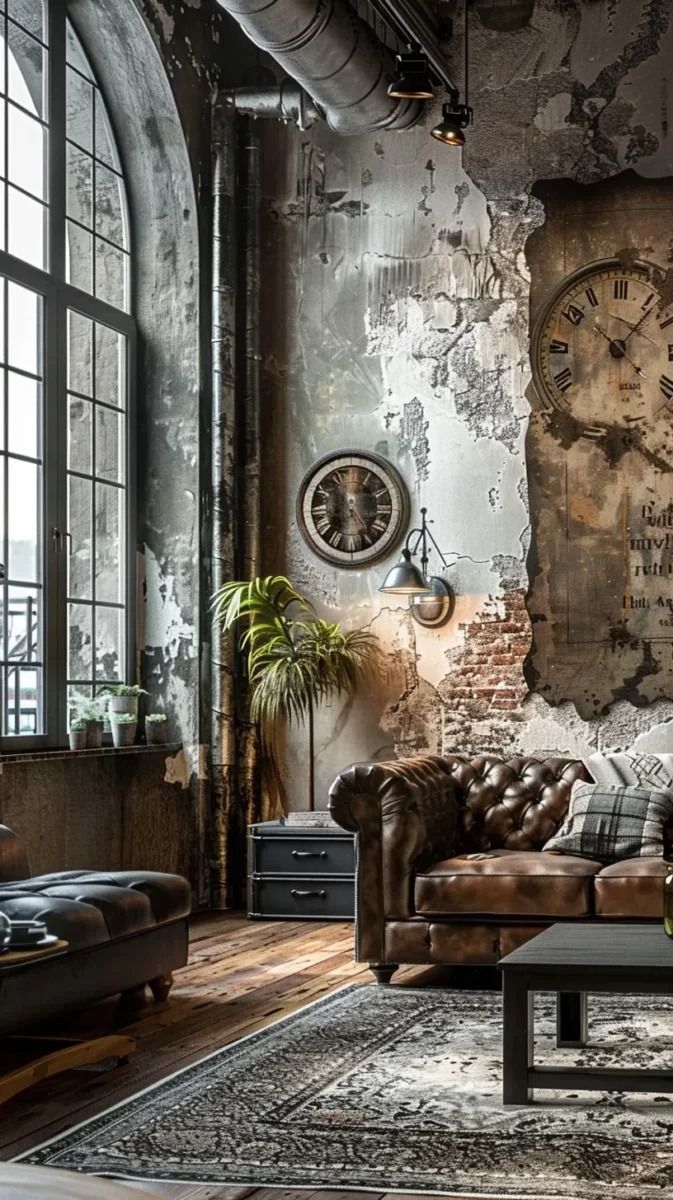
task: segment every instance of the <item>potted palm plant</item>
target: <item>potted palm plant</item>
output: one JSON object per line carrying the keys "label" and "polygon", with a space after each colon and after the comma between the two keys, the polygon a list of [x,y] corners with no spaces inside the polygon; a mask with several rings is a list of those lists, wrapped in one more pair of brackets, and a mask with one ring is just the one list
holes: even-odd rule
{"label": "potted palm plant", "polygon": [[213,610],[227,631],[243,620],[246,626],[239,647],[247,657],[251,718],[259,722],[267,748],[273,750],[273,734],[281,721],[306,723],[308,735],[308,808],[315,811],[315,709],[319,704],[340,693],[353,694],[361,680],[377,666],[379,654],[376,636],[363,628],[345,632],[340,625],[319,618],[312,606],[284,576],[275,575],[246,582],[228,582],[213,597]]}

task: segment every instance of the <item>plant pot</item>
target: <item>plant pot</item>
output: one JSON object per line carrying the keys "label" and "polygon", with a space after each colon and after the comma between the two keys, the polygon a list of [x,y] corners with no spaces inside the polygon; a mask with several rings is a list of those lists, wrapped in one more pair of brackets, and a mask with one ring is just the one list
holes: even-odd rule
{"label": "plant pot", "polygon": [[88,729],[82,730],[69,730],[69,743],[71,751],[87,749],[88,743]]}
{"label": "plant pot", "polygon": [[87,721],[86,738],[86,748],[91,749],[98,749],[102,747],[103,733],[103,722],[95,720]]}
{"label": "plant pot", "polygon": [[121,695],[123,696],[110,695],[108,702],[108,714],[121,713],[127,713],[133,715],[137,720],[138,710],[138,696],[134,695]]}
{"label": "plant pot", "polygon": [[119,723],[112,719],[111,724],[113,743],[116,748],[132,746],[135,741],[137,726],[137,722],[127,723]]}
{"label": "plant pot", "polygon": [[167,741],[167,722],[146,722],[145,726],[146,738],[147,745],[165,745]]}
{"label": "plant pot", "polygon": [[669,871],[664,880],[663,891],[663,905],[664,927],[665,931],[669,938],[673,938],[673,871]]}

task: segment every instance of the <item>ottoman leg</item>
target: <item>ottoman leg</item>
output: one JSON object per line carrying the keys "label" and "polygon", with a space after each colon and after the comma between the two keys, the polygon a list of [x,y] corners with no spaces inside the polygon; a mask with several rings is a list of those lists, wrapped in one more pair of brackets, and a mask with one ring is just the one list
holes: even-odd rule
{"label": "ottoman leg", "polygon": [[379,985],[389,985],[393,975],[398,968],[399,964],[382,964],[370,963],[369,968]]}

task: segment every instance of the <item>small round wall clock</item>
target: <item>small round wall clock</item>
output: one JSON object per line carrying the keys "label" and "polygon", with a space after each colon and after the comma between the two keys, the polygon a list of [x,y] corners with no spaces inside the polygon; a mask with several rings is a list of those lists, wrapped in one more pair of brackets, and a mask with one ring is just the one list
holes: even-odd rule
{"label": "small round wall clock", "polygon": [[341,450],[327,455],[316,462],[306,474],[299,489],[296,508],[298,524],[304,539],[316,555],[333,565],[356,568],[375,562],[390,552],[401,540],[409,521],[409,496],[405,485],[398,471],[378,454],[351,450]]}

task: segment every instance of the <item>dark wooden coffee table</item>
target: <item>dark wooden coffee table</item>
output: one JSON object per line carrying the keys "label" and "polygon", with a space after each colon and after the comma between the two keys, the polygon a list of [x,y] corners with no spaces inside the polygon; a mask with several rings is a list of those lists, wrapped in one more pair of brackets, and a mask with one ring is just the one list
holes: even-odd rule
{"label": "dark wooden coffee table", "polygon": [[662,923],[634,924],[604,922],[589,924],[556,924],[499,961],[503,976],[503,1104],[529,1104],[534,1088],[642,1092],[673,1092],[673,1070],[535,1066],[533,1058],[533,997],[535,992],[557,992],[557,1039],[559,1045],[582,1046],[586,1040],[586,993],[649,994],[673,994],[673,941],[665,935]]}

